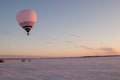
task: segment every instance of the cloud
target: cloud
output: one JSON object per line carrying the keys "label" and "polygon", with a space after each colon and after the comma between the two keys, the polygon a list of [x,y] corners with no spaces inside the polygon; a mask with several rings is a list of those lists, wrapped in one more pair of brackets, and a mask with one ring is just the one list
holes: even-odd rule
{"label": "cloud", "polygon": [[54,43],[50,41],[46,41],[43,43],[48,44],[54,44]]}
{"label": "cloud", "polygon": [[57,39],[49,36],[45,36],[44,44],[55,44],[56,43]]}
{"label": "cloud", "polygon": [[75,48],[81,48],[79,46],[75,46]]}
{"label": "cloud", "polygon": [[104,51],[105,54],[120,54],[113,48],[107,47],[109,48],[101,48],[98,50]]}
{"label": "cloud", "polygon": [[117,52],[118,51],[113,48],[111,47],[97,48],[92,48],[87,46],[81,45],[80,47],[84,49],[94,51],[100,54],[105,54],[109,55],[107,54],[111,55],[120,54]]}
{"label": "cloud", "polygon": [[56,41],[58,39],[52,38],[51,39],[51,40]]}
{"label": "cloud", "polygon": [[81,45],[80,47],[84,49],[91,50],[97,50],[97,49],[86,46]]}
{"label": "cloud", "polygon": [[70,43],[74,43],[71,41],[65,41],[63,42]]}
{"label": "cloud", "polygon": [[75,34],[70,34],[70,36],[77,38],[79,38],[79,36]]}
{"label": "cloud", "polygon": [[109,51],[113,50],[113,48],[101,48],[98,50],[102,50]]}
{"label": "cloud", "polygon": [[53,37],[49,36],[44,36],[47,40],[56,41],[57,39]]}

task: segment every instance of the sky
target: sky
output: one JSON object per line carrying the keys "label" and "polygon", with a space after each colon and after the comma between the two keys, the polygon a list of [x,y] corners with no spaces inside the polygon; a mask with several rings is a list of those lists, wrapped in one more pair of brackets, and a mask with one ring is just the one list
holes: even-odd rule
{"label": "sky", "polygon": [[[98,55],[120,55],[120,5],[120,0],[23,0],[25,1],[19,0],[0,0],[0,51],[0,55],[25,55],[47,57],[70,57]],[[27,36],[25,30],[20,27],[16,20],[16,16],[19,11],[25,9],[33,9],[37,14],[37,21],[36,23],[30,32],[30,36]]]}

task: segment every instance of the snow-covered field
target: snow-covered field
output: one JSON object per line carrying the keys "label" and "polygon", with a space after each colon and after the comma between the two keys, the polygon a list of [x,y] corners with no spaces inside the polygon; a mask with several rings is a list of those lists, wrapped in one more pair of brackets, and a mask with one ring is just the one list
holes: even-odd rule
{"label": "snow-covered field", "polygon": [[120,80],[120,57],[99,57],[95,58],[85,58],[67,59],[44,59],[32,60],[31,62],[9,61],[4,63],[0,63],[0,80]]}

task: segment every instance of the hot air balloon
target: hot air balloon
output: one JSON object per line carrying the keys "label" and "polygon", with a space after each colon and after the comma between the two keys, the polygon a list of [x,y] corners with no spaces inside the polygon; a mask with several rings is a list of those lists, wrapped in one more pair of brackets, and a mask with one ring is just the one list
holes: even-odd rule
{"label": "hot air balloon", "polygon": [[22,10],[19,12],[18,13],[16,17],[16,19],[19,24],[27,33],[28,36],[31,29],[35,23],[37,19],[37,16],[35,11],[30,9],[24,9],[26,10]]}

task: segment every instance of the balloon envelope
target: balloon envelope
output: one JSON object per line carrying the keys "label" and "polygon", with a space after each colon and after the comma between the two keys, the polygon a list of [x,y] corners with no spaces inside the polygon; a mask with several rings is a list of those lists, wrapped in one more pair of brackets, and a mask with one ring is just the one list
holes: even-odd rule
{"label": "balloon envelope", "polygon": [[35,23],[37,19],[37,16],[34,10],[28,9],[24,9],[26,10],[22,10],[19,12],[18,13],[16,17],[17,21],[21,27],[27,31],[29,35],[29,32]]}

